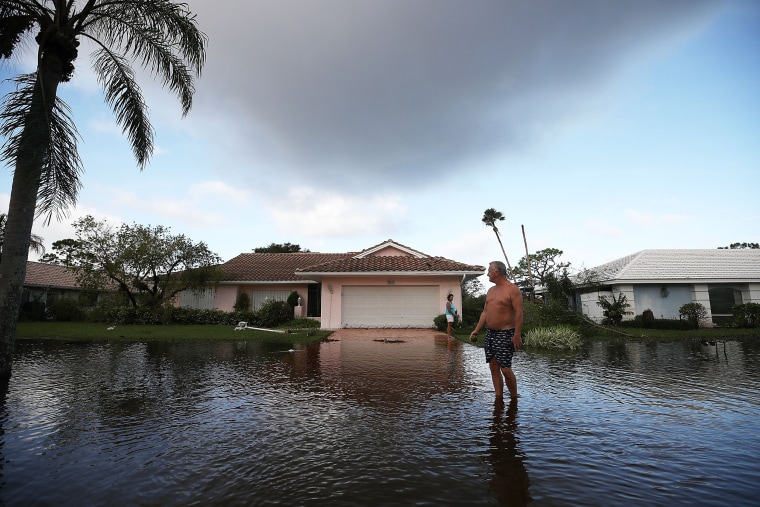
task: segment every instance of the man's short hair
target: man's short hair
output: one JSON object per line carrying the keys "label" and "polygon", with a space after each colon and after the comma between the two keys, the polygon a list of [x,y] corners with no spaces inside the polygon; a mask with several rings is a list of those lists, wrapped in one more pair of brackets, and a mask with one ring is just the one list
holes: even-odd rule
{"label": "man's short hair", "polygon": [[506,277],[507,271],[506,265],[503,262],[499,261],[492,261],[491,264],[496,270],[501,275]]}

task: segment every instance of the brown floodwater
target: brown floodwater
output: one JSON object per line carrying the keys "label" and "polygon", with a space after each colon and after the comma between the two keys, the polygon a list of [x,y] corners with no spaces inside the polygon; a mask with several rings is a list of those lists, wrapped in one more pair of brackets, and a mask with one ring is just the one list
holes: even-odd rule
{"label": "brown floodwater", "polygon": [[760,346],[757,340],[729,340],[712,345],[699,342],[591,341],[578,351],[566,352],[521,349],[513,360],[521,394],[518,404],[496,404],[482,349],[432,333],[387,338],[359,333],[333,341],[294,348],[249,340],[207,341],[69,344],[38,341],[19,341],[10,388],[0,410],[0,503],[4,506],[234,506],[591,505],[756,505],[760,492]]}

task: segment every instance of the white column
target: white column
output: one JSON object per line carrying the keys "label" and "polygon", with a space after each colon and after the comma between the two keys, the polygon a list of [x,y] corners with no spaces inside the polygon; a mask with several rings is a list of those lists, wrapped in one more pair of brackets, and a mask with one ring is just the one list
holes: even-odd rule
{"label": "white column", "polygon": [[700,326],[710,328],[714,326],[712,319],[712,314],[709,296],[709,288],[707,284],[693,284],[691,290],[692,302],[701,304],[706,310],[708,316],[705,321],[700,322]]}

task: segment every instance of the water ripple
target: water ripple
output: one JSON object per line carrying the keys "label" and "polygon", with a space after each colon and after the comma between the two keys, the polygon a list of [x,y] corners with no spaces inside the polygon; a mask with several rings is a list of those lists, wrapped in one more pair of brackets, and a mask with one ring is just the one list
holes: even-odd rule
{"label": "water ripple", "polygon": [[427,336],[390,344],[362,338],[312,345],[290,352],[255,342],[138,343],[126,345],[19,343],[11,387],[0,413],[2,472],[0,500],[5,505],[398,505],[603,505],[655,504],[690,505],[696,497],[702,505],[751,504],[760,492],[755,479],[760,471],[760,354],[757,346],[733,340],[707,350],[699,343],[595,342],[576,352],[519,351],[514,363],[522,396],[518,404],[496,403],[481,349],[442,337]]}

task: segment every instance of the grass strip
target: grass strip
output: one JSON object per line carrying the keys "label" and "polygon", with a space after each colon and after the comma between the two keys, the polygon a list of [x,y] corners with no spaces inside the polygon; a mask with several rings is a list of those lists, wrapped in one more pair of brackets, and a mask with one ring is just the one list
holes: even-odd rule
{"label": "grass strip", "polygon": [[309,343],[321,341],[331,335],[332,331],[302,328],[290,330],[286,333],[253,330],[249,329],[236,331],[234,325],[117,325],[113,327],[103,323],[59,322],[19,322],[16,331],[17,339],[44,339],[74,341],[114,341],[165,340],[170,341],[203,339],[204,340],[227,340],[250,339],[270,342],[293,343]]}

